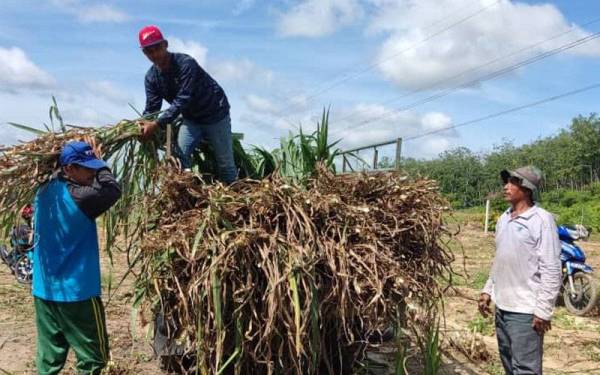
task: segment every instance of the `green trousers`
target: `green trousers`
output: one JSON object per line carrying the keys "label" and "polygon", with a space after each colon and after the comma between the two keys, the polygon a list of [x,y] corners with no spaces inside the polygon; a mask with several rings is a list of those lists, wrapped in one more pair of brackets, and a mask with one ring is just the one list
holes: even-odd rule
{"label": "green trousers", "polygon": [[38,374],[58,374],[64,366],[69,348],[74,350],[77,360],[76,366],[79,374],[99,374],[106,365],[109,359],[109,353],[108,336],[106,330],[104,307],[99,296],[79,302],[55,302],[34,298],[37,332],[37,355],[36,362]]}

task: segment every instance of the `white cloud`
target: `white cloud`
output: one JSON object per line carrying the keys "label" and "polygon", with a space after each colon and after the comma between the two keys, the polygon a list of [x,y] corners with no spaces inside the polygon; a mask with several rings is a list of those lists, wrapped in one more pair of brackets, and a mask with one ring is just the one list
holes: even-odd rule
{"label": "white cloud", "polygon": [[311,103],[310,104],[309,99],[306,95],[302,94],[297,94],[288,98],[289,104],[290,102],[291,109],[298,111],[302,110],[303,111],[307,109]]}
{"label": "white cloud", "polygon": [[[353,107],[341,109],[333,108],[330,113],[329,124],[329,136],[330,142],[341,140],[339,147],[343,150],[375,143],[389,141],[399,137],[407,138],[433,131],[439,130],[440,132],[410,142],[407,155],[422,158],[430,158],[460,143],[460,138],[458,133],[455,129],[443,130],[452,124],[452,119],[447,114],[439,112],[418,113],[410,111],[394,112],[389,108],[376,104],[359,104]],[[300,125],[305,133],[309,133],[315,130],[317,122],[321,120],[321,113],[318,111],[290,117],[284,115],[282,111],[285,104],[276,104],[269,98],[256,95],[249,95],[245,98],[246,110],[238,121],[249,134],[248,141],[271,147],[277,146],[277,138],[287,136],[290,131],[296,134]],[[381,156],[392,149],[383,148]],[[255,136],[256,132],[262,136]]]}
{"label": "white cloud", "polygon": [[169,46],[169,50],[173,52],[185,53],[191,56],[202,66],[206,66],[206,61],[208,50],[206,47],[199,43],[194,41],[185,41],[178,38],[172,37],[168,37]]}
{"label": "white cloud", "polygon": [[[396,112],[390,112],[390,109],[378,104],[358,104],[353,108],[334,113],[330,117],[331,139],[342,139],[341,145],[345,149],[392,140],[399,137],[406,138],[437,130],[442,130],[451,125],[452,121],[447,114],[436,112],[430,112],[423,114],[410,111]],[[449,148],[453,142],[458,139],[458,133],[453,129],[447,131],[443,131],[420,139],[411,143],[411,153],[418,157],[432,157]]]}
{"label": "white cloud", "polygon": [[106,4],[100,4],[84,8],[80,8],[77,13],[81,21],[86,22],[123,22],[129,19],[129,18],[126,14],[119,10]]}
{"label": "white cloud", "polygon": [[436,131],[444,129],[451,125],[451,121],[450,117],[443,113],[435,112],[430,112],[422,117],[421,122],[423,130],[428,131]]}
{"label": "white cloud", "polygon": [[[371,23],[369,31],[388,34],[387,38],[381,47],[376,60],[379,68],[384,77],[403,89],[415,89],[449,87],[475,79],[533,55],[551,50],[570,41],[574,41],[590,34],[575,25],[573,31],[567,35],[537,46],[525,52],[478,69],[474,69],[498,57],[506,55],[568,31],[572,26],[554,5],[546,4],[531,5],[503,0],[462,23],[451,28],[425,42],[421,43],[427,37],[490,4],[492,0],[480,0],[475,4],[470,0],[371,0],[377,9]],[[600,56],[600,42],[594,41],[586,44],[581,48],[570,50],[571,54]],[[454,13],[454,17],[445,18],[450,9],[463,9]]]}
{"label": "white cloud", "polygon": [[280,35],[287,37],[291,36],[314,37],[319,37],[330,34],[334,32],[341,27],[349,25],[356,20],[362,15],[362,7],[357,0],[303,0],[296,4],[290,9],[283,13],[279,16],[277,29]]}
{"label": "white cloud", "polygon": [[421,150],[411,155],[417,158],[432,158],[436,157],[443,152],[450,149],[452,145],[449,138],[437,136],[431,136],[421,140],[421,142],[417,149]]}
{"label": "white cloud", "polygon": [[125,105],[133,101],[132,96],[125,89],[115,86],[112,82],[106,81],[93,81],[86,83],[87,87],[93,95],[97,95],[106,99],[116,104]]}
{"label": "white cloud", "polygon": [[254,94],[246,95],[244,99],[249,109],[253,111],[265,113],[275,114],[279,113],[279,108],[269,99]]}
{"label": "white cloud", "polygon": [[[92,90],[83,83],[78,83],[68,87],[58,85],[51,90],[55,95],[59,109],[65,123],[83,126],[95,126],[113,124],[124,118],[136,118],[137,116],[125,102],[118,102],[107,98]],[[34,136],[30,133],[10,126],[5,123],[13,122],[44,130],[44,123],[50,125],[48,114],[48,109],[52,102],[51,94],[46,92],[23,91],[15,93],[0,92],[0,102],[3,106],[0,115],[0,144],[7,145],[15,144],[19,140],[31,140]]]}
{"label": "white cloud", "polygon": [[130,18],[126,13],[110,5],[101,3],[95,4],[84,4],[79,0],[52,0],[52,3],[64,12],[74,15],[82,22],[88,23],[101,22],[105,22],[118,23],[126,21]]}
{"label": "white cloud", "polygon": [[25,52],[21,49],[16,47],[8,48],[4,48],[0,47],[0,87],[5,91],[16,91],[22,89],[42,89],[51,87],[56,83],[51,75],[39,67],[29,59]]}
{"label": "white cloud", "polygon": [[[244,123],[253,125],[259,124],[262,129],[268,129],[275,132],[275,136],[285,136],[290,131],[296,131],[301,127],[307,131],[312,131],[316,129],[316,124],[321,118],[321,113],[311,113],[305,96],[300,94],[289,95],[289,90],[273,87],[261,95],[257,94],[249,94],[243,97],[245,108],[242,118]],[[287,95],[283,93],[277,94],[275,92],[283,92],[288,91]]]}
{"label": "white cloud", "polygon": [[211,75],[213,75],[218,81],[229,82],[250,82],[258,84],[267,88],[273,81],[275,75],[270,70],[264,69],[258,66],[253,62],[245,58],[238,60],[209,61],[208,66]]}
{"label": "white cloud", "polygon": [[237,60],[222,60],[209,58],[208,52],[208,48],[200,43],[190,40],[184,40],[174,37],[169,37],[169,50],[173,52],[178,52],[187,54],[191,56],[212,76],[220,82],[252,82],[267,86],[273,81],[273,72],[259,67],[250,60],[245,58]]}

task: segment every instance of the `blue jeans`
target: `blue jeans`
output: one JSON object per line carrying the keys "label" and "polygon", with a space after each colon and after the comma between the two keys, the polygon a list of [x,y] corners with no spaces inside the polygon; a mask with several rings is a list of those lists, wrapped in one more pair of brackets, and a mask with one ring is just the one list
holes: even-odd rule
{"label": "blue jeans", "polygon": [[501,361],[507,375],[542,375],[543,336],[538,334],[532,327],[533,318],[533,314],[526,314],[509,312],[496,308],[495,322],[497,338]]}
{"label": "blue jeans", "polygon": [[202,140],[206,140],[213,148],[217,165],[217,178],[224,183],[232,183],[237,177],[237,170],[234,162],[230,115],[218,122],[211,124],[199,124],[185,118],[178,131],[175,153],[179,159],[183,168],[191,168],[191,157],[193,152],[198,146]]}

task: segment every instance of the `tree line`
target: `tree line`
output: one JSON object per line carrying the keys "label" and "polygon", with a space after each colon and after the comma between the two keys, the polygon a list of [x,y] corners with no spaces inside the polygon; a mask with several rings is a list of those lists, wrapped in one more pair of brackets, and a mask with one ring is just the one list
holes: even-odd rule
{"label": "tree line", "polygon": [[[580,190],[598,180],[598,171],[600,167],[600,118],[593,112],[588,116],[579,115],[572,120],[569,126],[563,129],[556,135],[540,138],[528,144],[516,146],[513,141],[505,140],[487,153],[476,153],[466,147],[460,147],[443,152],[434,160],[424,160],[412,158],[402,158],[402,168],[410,174],[425,176],[437,180],[442,191],[448,197],[455,208],[464,208],[483,204],[486,198],[503,190],[499,175],[500,170],[515,168],[526,165],[535,165],[544,172],[544,181],[541,190],[545,192],[565,189]],[[380,163],[380,167],[387,167],[388,159],[384,158]]]}

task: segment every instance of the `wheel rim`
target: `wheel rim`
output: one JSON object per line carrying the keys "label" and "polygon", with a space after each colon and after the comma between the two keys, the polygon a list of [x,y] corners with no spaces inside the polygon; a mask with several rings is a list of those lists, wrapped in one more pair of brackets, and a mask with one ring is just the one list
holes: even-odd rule
{"label": "wheel rim", "polygon": [[32,273],[32,265],[30,259],[26,256],[22,256],[17,262],[15,269],[16,269],[16,276],[19,282],[30,282]]}
{"label": "wheel rim", "polygon": [[570,297],[572,306],[579,310],[582,310],[587,307],[592,298],[592,287],[589,279],[585,277],[576,277],[573,281],[573,285],[575,293]]}

